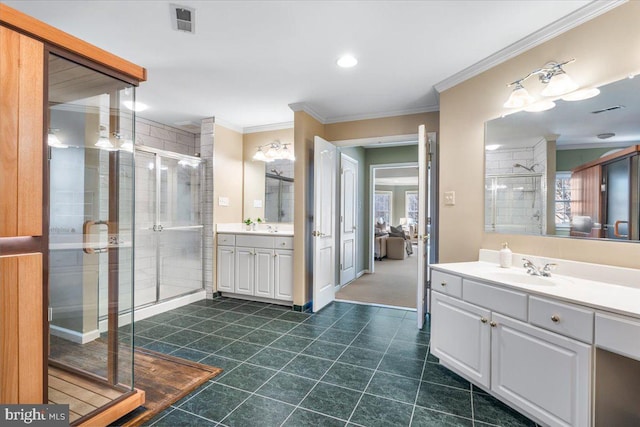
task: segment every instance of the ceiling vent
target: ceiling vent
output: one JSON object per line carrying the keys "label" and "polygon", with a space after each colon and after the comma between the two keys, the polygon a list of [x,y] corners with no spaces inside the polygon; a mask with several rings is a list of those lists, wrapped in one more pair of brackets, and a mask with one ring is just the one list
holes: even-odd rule
{"label": "ceiling vent", "polygon": [[610,107],[594,111],[590,112],[593,114],[598,114],[606,112],[614,111],[620,109],[625,108],[625,106],[621,105],[617,105]]}
{"label": "ceiling vent", "polygon": [[193,8],[172,4],[170,5],[171,11],[171,20],[173,29],[176,30],[191,33],[195,33],[195,9]]}

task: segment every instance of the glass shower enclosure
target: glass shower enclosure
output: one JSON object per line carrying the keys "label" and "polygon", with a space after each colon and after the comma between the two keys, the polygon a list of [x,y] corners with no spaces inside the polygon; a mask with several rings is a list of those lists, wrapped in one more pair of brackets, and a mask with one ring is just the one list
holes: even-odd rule
{"label": "glass shower enclosure", "polygon": [[138,147],[136,153],[136,238],[135,307],[139,308],[202,290],[204,285],[203,274],[203,225],[201,208],[203,173],[202,161],[198,158],[160,150]]}
{"label": "glass shower enclosure", "polygon": [[131,333],[133,296],[134,155],[131,142],[134,136],[134,112],[124,107],[125,101],[135,101],[135,89],[131,84],[85,66],[80,59],[59,56],[53,53],[48,53],[48,106],[47,110],[49,155],[48,170],[49,230],[48,283],[49,320],[48,403],[70,404],[70,420],[73,426],[88,419],[115,401],[133,393],[133,337]]}

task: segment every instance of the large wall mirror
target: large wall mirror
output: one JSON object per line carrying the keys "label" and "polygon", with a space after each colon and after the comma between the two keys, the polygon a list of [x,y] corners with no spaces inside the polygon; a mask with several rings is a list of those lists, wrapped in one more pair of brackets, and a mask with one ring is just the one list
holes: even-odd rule
{"label": "large wall mirror", "polygon": [[634,241],[640,240],[640,91],[640,77],[625,79],[600,87],[600,93],[595,97],[579,101],[556,100],[556,108],[541,112],[519,112],[486,122],[485,140],[485,231],[500,233],[563,236]]}

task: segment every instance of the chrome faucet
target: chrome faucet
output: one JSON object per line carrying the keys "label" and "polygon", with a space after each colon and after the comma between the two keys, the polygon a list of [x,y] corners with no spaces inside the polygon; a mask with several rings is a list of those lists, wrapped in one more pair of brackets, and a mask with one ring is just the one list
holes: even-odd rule
{"label": "chrome faucet", "polygon": [[551,277],[551,271],[558,265],[554,263],[547,263],[541,268],[537,267],[532,261],[526,258],[522,258],[523,263],[523,267],[526,269],[526,273],[533,276]]}

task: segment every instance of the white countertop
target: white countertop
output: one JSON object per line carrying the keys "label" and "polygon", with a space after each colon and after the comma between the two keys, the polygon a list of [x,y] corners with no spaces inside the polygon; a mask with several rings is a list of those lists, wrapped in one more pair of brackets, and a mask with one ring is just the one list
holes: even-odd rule
{"label": "white countertop", "polygon": [[[246,230],[245,224],[241,223],[222,223],[216,225],[216,233],[240,234],[257,235],[278,236],[293,237],[293,225],[288,223],[268,224],[260,223],[262,224],[256,224],[256,230]],[[277,231],[269,231],[268,226],[272,226],[272,230],[277,228]]]}
{"label": "white countertop", "polygon": [[[472,279],[478,279],[506,287],[525,291],[534,295],[545,296],[610,312],[640,318],[640,284],[625,285],[609,283],[568,276],[553,274],[549,278],[527,275],[523,267],[500,268],[497,264],[490,262],[477,261],[471,262],[436,264],[430,266],[436,270],[457,275]],[[518,282],[523,275],[522,281],[526,283]]]}

